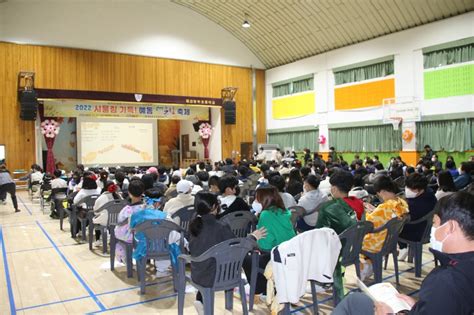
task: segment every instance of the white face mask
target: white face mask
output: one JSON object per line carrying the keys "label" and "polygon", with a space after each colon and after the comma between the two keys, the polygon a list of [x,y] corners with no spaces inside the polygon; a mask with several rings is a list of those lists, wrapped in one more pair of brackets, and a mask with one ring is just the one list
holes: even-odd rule
{"label": "white face mask", "polygon": [[407,187],[405,187],[405,197],[408,198],[415,198],[417,197],[417,193],[415,192],[414,192]]}
{"label": "white face mask", "polygon": [[[438,241],[435,236],[436,230],[442,227],[444,224],[437,228],[433,226],[432,226],[431,230],[430,239],[430,244],[432,249],[442,252],[443,250],[443,243],[449,236],[448,234],[442,241]],[[447,221],[445,224],[448,223]]]}
{"label": "white face mask", "polygon": [[252,209],[254,210],[256,214],[260,213],[263,209],[263,207],[261,203],[256,200],[254,200],[252,204]]}
{"label": "white face mask", "polygon": [[437,159],[433,157],[431,160],[433,162],[437,161],[435,160]]}

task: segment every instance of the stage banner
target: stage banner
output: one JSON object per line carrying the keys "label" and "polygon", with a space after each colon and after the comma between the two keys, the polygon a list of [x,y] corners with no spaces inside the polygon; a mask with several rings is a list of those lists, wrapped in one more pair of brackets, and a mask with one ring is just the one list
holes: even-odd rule
{"label": "stage banner", "polygon": [[137,118],[181,120],[209,120],[209,107],[172,105],[168,104],[164,105],[160,104],[135,104],[115,102],[92,101],[72,100],[74,99],[64,100],[43,100],[44,117],[105,117],[128,118]]}

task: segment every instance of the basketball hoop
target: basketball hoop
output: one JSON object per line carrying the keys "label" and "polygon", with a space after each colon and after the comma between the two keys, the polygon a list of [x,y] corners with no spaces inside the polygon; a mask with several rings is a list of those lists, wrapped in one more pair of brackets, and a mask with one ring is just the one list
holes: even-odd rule
{"label": "basketball hoop", "polygon": [[399,130],[399,125],[402,123],[403,119],[402,117],[391,117],[389,118],[394,130]]}

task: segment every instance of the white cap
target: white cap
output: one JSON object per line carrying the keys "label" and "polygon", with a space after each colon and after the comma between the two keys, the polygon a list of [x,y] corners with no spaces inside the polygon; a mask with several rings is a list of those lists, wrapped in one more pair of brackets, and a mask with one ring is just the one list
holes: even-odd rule
{"label": "white cap", "polygon": [[177,183],[176,188],[178,193],[189,193],[193,186],[193,183],[187,180],[181,180]]}

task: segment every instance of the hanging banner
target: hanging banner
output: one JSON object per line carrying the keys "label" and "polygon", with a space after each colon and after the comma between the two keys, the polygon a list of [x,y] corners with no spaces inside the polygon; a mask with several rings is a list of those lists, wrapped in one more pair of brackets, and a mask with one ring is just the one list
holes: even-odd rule
{"label": "hanging banner", "polygon": [[137,104],[114,102],[79,100],[70,99],[66,100],[55,99],[53,100],[43,100],[44,112],[44,117],[105,117],[128,118],[137,118],[181,120],[200,120],[209,121],[209,108],[207,107],[154,104]]}

